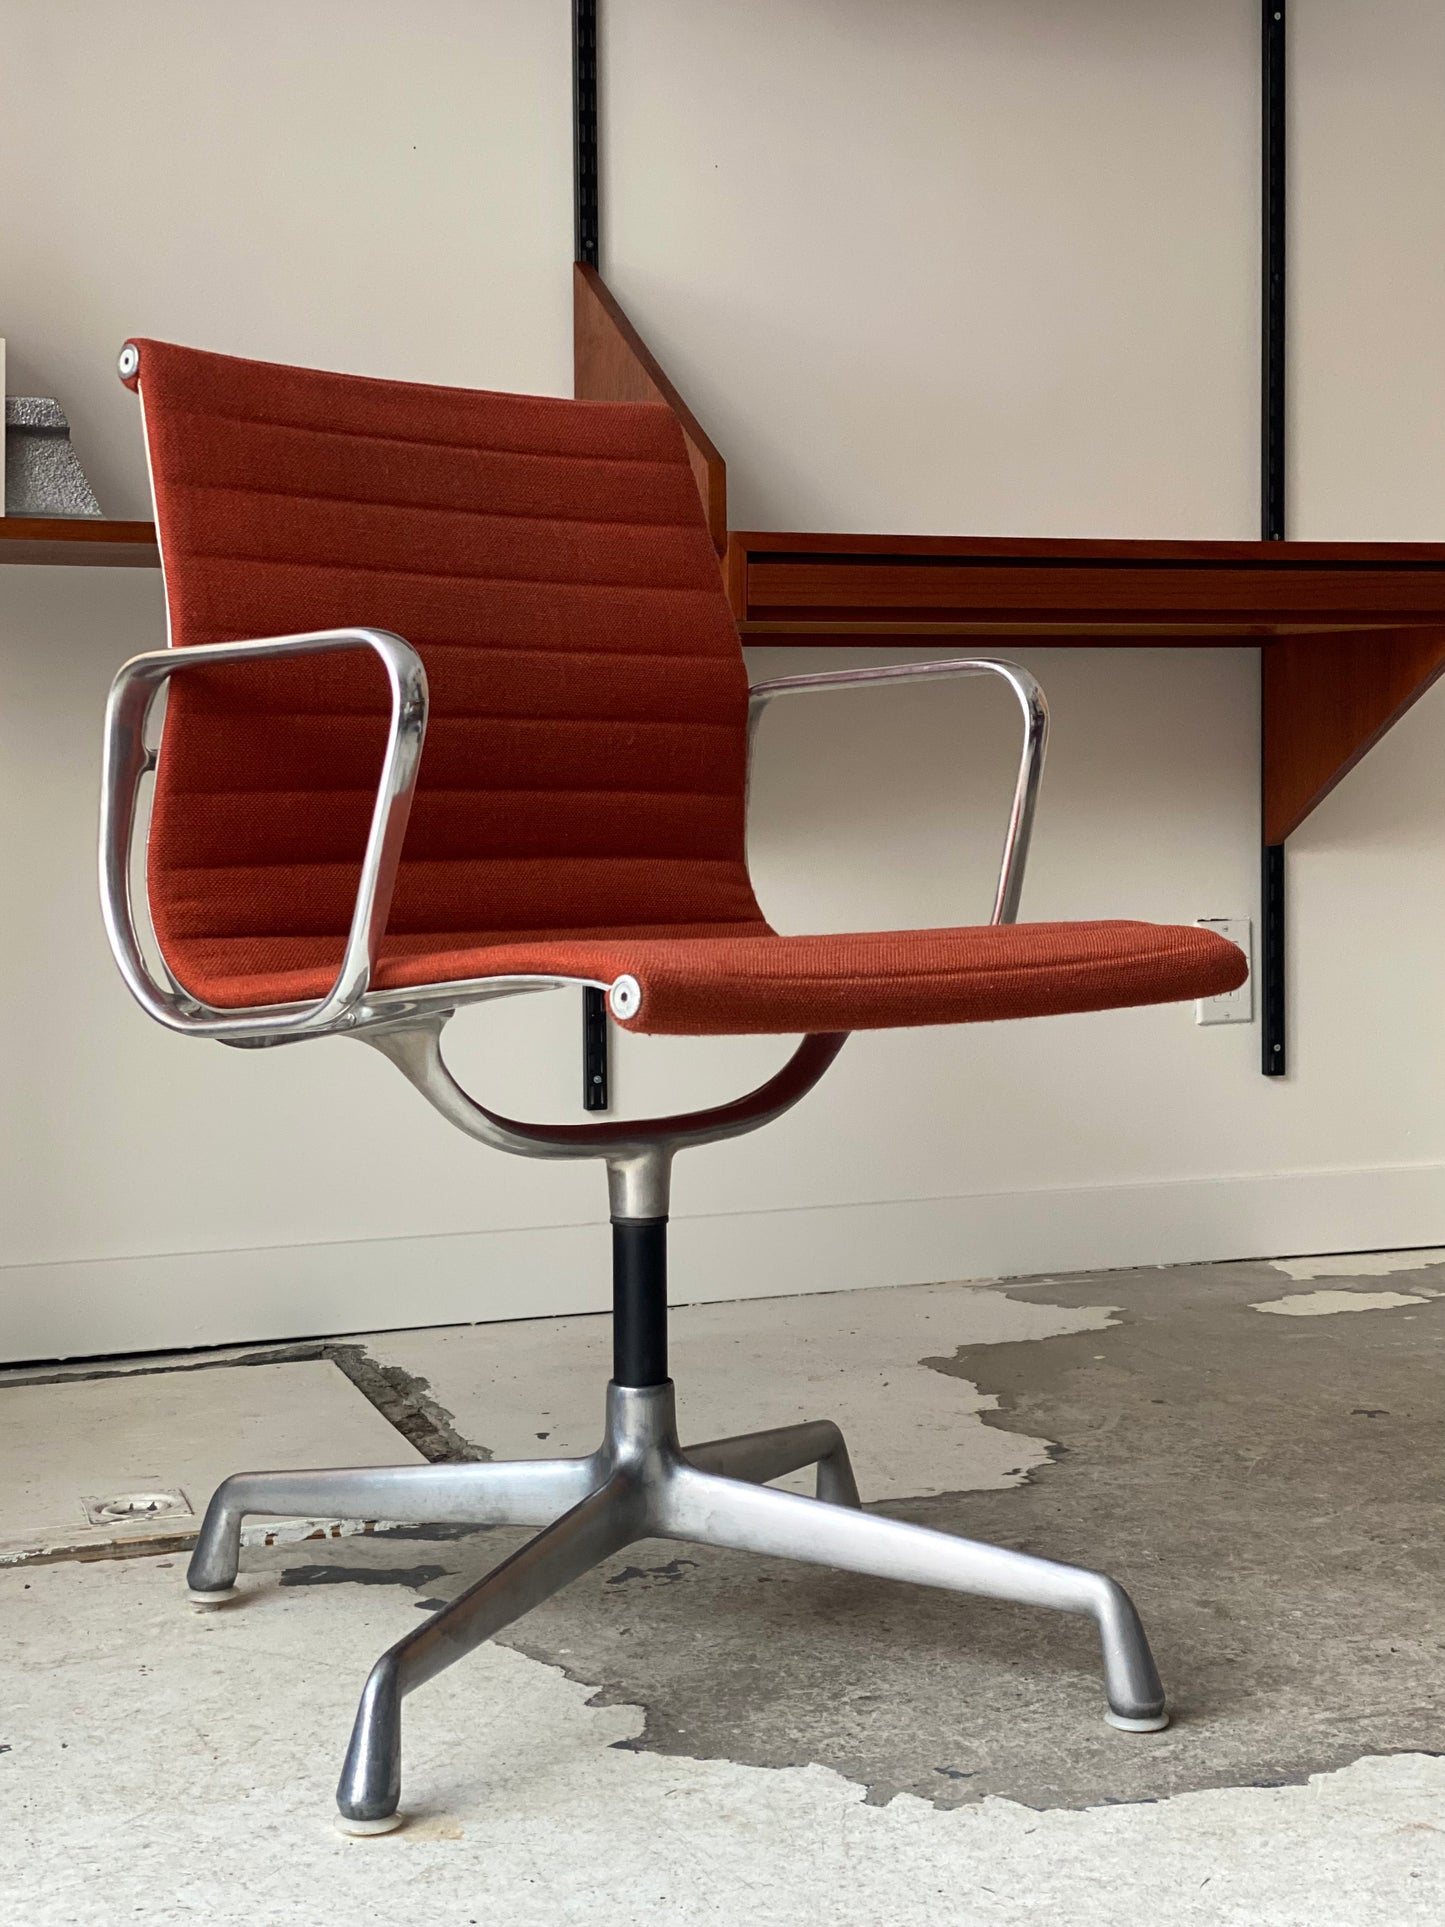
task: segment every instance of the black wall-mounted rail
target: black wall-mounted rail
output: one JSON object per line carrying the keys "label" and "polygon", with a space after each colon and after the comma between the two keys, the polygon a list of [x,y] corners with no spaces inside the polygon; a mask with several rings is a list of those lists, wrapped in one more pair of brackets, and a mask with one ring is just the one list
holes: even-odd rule
{"label": "black wall-mounted rail", "polygon": [[1262,338],[1261,351],[1261,538],[1277,541],[1285,538],[1286,372],[1286,33],[1285,0],[1263,0],[1262,36],[1261,223]]}
{"label": "black wall-mounted rail", "polygon": [[598,113],[598,32],[596,0],[573,0],[572,37],[574,199],[574,261],[596,268],[599,264],[600,225]]}
{"label": "black wall-mounted rail", "polygon": [[605,1111],[609,1105],[609,1021],[603,992],[589,987],[583,990],[583,1108],[590,1111]]}
{"label": "black wall-mounted rail", "polygon": [[[1261,537],[1267,541],[1284,541],[1286,524],[1286,0],[1263,0],[1261,27],[1261,313]],[[1262,1073],[1273,1078],[1285,1075],[1287,1067],[1285,956],[1285,846],[1263,845],[1261,871],[1261,930],[1259,969]]]}
{"label": "black wall-mounted rail", "polygon": [[[574,261],[596,268],[600,262],[600,197],[598,111],[598,29],[596,0],[573,0],[572,34]],[[587,1111],[606,1111],[610,1105],[609,1027],[603,992],[589,988],[583,990],[583,1106]]]}

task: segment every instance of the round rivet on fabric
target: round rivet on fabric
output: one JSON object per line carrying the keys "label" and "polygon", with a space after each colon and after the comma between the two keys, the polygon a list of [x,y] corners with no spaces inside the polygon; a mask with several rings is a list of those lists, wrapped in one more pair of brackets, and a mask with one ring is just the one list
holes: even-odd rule
{"label": "round rivet on fabric", "polygon": [[126,343],[120,352],[117,364],[118,372],[122,379],[131,379],[137,374],[140,362],[139,349],[132,343]]}
{"label": "round rivet on fabric", "polygon": [[608,1002],[613,1015],[622,1021],[635,1016],[640,1009],[642,998],[641,988],[636,979],[630,975],[623,975],[614,981],[609,991]]}

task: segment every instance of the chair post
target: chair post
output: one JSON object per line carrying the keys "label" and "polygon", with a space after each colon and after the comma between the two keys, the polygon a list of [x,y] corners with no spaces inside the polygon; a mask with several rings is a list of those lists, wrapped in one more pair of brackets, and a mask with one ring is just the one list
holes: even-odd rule
{"label": "chair post", "polygon": [[667,1332],[667,1217],[612,1219],[613,1280],[613,1380],[617,1385],[634,1389],[660,1386],[668,1381]]}

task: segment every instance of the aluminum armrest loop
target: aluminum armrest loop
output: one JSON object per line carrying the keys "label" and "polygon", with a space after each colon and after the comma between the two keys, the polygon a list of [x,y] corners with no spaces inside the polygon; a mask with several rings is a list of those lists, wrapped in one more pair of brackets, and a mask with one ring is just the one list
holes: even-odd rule
{"label": "aluminum armrest loop", "polygon": [[775,697],[885,683],[932,681],[986,674],[1000,677],[1012,688],[1023,714],[1023,745],[1003,851],[991,922],[995,924],[1016,922],[1047,740],[1048,712],[1042,689],[1032,675],[1017,664],[1004,660],[979,658],[888,665],[779,678],[755,684],[750,689],[749,728],[749,761],[754,733],[763,709]]}
{"label": "aluminum armrest loop", "polygon": [[[150,1016],[175,1031],[229,1041],[317,1034],[344,1026],[367,991],[386,925],[403,841],[416,784],[427,719],[427,679],[421,658],[411,645],[388,631],[359,627],[274,638],[167,649],[131,658],[116,675],[107,707],[102,784],[99,862],[102,913],[111,947],[128,989]],[[365,648],[377,653],[385,667],[392,697],[389,733],[342,964],[332,989],[319,1001],[228,1011],[205,1005],[173,984],[158,983],[142,951],[131,898],[130,873],[140,782],[157,762],[145,739],[146,724],[158,692],[172,675],[195,668]]]}

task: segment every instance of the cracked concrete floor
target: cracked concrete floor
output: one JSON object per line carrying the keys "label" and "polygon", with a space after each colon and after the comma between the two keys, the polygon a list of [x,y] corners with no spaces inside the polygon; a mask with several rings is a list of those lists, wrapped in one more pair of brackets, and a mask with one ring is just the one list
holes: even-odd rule
{"label": "cracked concrete floor", "polygon": [[[20,1661],[0,1756],[0,1883],[25,1921],[391,1921],[401,1900],[441,1921],[700,1921],[1009,1923],[1030,1920],[1392,1927],[1445,1915],[1445,1795],[1438,1387],[1445,1334],[1445,1266],[1435,1254],[1357,1270],[1234,1265],[707,1307],[678,1314],[675,1366],[693,1436],[829,1410],[851,1427],[865,1499],[948,1528],[1110,1567],[1136,1592],[1181,1718],[1169,1734],[1131,1739],[1104,1728],[1090,1628],[1046,1615],[676,1546],[636,1546],[418,1695],[407,1711],[406,1797],[414,1825],[382,1841],[343,1843],[325,1833],[331,1783],[366,1666],[419,1612],[454,1594],[522,1537],[402,1533],[249,1553],[246,1604],[200,1619],[180,1611],[171,1560],[37,1567],[0,1576],[0,1624]],[[497,1454],[581,1449],[592,1443],[607,1335],[598,1320],[373,1337],[365,1349],[449,1431]]]}
{"label": "cracked concrete floor", "polygon": [[[1166,1734],[1124,1738],[1103,1724],[1094,1632],[1088,1621],[698,1548],[639,1547],[535,1611],[503,1638],[647,1715],[642,1747],[776,1767],[818,1761],[885,1799],[901,1789],[947,1807],[995,1793],[1041,1807],[1130,1800],[1211,1787],[1300,1779],[1368,1754],[1445,1747],[1445,1470],[1440,1451],[1445,1348],[1445,1263],[1431,1262],[1389,1279],[1302,1289],[1268,1264],[1235,1264],[1051,1279],[1008,1288],[930,1287],[706,1308],[680,1314],[674,1351],[685,1438],[805,1416],[838,1416],[851,1439],[864,1500],[930,1526],[1112,1571],[1141,1606],[1176,1717]],[[425,1378],[460,1432],[498,1456],[588,1448],[605,1357],[605,1321],[579,1320],[372,1340]],[[488,1562],[521,1540],[499,1533],[478,1557]],[[534,1414],[547,1407],[550,1438],[540,1449]],[[1293,1302],[1318,1315],[1263,1316]]]}

